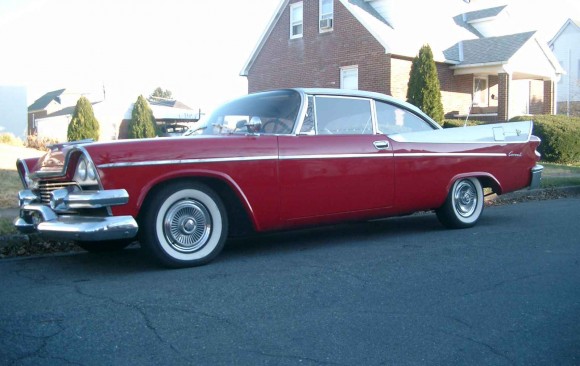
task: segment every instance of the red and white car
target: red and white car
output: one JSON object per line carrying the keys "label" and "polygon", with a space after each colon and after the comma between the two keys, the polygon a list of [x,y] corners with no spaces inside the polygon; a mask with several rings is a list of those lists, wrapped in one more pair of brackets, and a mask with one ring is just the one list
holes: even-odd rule
{"label": "red and white car", "polygon": [[484,187],[500,194],[539,184],[542,171],[536,149],[541,141],[532,134],[532,122],[518,122],[449,129],[444,129],[412,105],[381,94],[367,92],[326,89],[286,89],[251,94],[230,102],[215,111],[195,136],[118,141],[109,143],[78,142],[56,146],[41,159],[18,160],[17,164],[25,189],[19,193],[20,213],[14,224],[22,232],[40,234],[48,239],[75,240],[86,249],[95,251],[121,248],[136,239],[163,264],[174,267],[200,265],[212,260],[222,249],[228,236],[356,220],[366,220],[433,209],[442,223],[449,228],[464,228],[476,225],[484,206]]}

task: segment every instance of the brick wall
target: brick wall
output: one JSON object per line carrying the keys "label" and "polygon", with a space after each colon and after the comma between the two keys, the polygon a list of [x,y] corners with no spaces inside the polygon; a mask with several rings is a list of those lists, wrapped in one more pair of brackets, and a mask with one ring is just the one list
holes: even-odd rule
{"label": "brick wall", "polygon": [[506,73],[500,73],[498,76],[498,121],[507,121],[509,114],[509,92],[510,76]]}
{"label": "brick wall", "polygon": [[552,114],[554,111],[554,88],[555,86],[553,81],[548,80],[543,82],[543,101],[544,99],[543,108],[543,114]]}
{"label": "brick wall", "polygon": [[[340,68],[344,66],[359,65],[359,89],[384,93],[405,101],[412,58],[384,54],[385,50],[376,40],[340,2],[334,1],[334,31],[319,34],[318,25],[319,0],[303,0],[303,38],[290,39],[290,4],[298,1],[291,0],[263,46],[248,73],[248,92],[289,87],[317,87],[340,88]],[[468,113],[472,97],[473,75],[454,76],[448,64],[436,63],[440,80],[444,110],[447,116]],[[492,93],[499,94],[497,87],[499,79],[490,77],[490,86],[495,85]],[[497,106],[497,101],[490,101],[491,105]]]}
{"label": "brick wall", "polygon": [[287,6],[248,73],[248,91],[252,92],[276,88],[293,87],[317,87],[340,88],[340,67],[354,65],[359,65],[359,89],[389,94],[389,83],[388,72],[390,60],[384,49],[368,31],[338,1],[334,1],[334,11],[333,32],[319,33],[318,24],[319,0],[304,0],[303,5],[303,38],[290,39],[289,22],[289,6]]}

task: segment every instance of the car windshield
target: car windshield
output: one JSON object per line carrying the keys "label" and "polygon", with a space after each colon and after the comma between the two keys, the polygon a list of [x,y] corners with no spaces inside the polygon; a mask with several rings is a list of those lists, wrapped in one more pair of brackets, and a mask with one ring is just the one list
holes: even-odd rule
{"label": "car windshield", "polygon": [[202,128],[202,135],[213,135],[238,133],[243,134],[249,133],[266,134],[289,134],[293,132],[298,113],[300,109],[301,101],[300,93],[293,90],[274,91],[251,94],[232,101],[222,106],[211,114]]}

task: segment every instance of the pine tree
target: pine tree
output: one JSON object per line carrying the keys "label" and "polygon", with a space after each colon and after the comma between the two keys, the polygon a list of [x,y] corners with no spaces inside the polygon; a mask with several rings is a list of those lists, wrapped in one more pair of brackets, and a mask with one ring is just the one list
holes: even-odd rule
{"label": "pine tree", "polygon": [[92,139],[96,141],[99,139],[100,128],[99,123],[95,116],[91,103],[86,97],[82,96],[77,102],[71,121],[69,124],[67,132],[67,137],[68,141],[76,141],[86,139]]}
{"label": "pine tree", "polygon": [[128,137],[133,139],[155,137],[156,135],[156,124],[154,116],[150,107],[146,99],[141,94],[134,105],[132,112],[132,118],[128,126]]}
{"label": "pine tree", "polygon": [[442,124],[444,117],[444,113],[441,98],[440,84],[438,77],[437,70],[432,51],[429,45],[424,45],[420,50],[418,55],[413,60],[408,84],[407,97],[408,102],[416,106],[436,121]]}

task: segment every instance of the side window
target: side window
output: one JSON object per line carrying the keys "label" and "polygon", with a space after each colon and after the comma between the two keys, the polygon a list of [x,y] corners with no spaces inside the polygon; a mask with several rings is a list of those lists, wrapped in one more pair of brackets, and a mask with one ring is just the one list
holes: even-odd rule
{"label": "side window", "polygon": [[388,103],[376,101],[376,111],[378,122],[378,127],[380,132],[388,135],[392,134],[408,132],[415,132],[432,130],[434,129],[429,123],[410,111]]}
{"label": "side window", "polygon": [[373,134],[373,127],[370,100],[357,98],[334,97],[319,96],[315,98],[316,128],[317,134]]}
{"label": "side window", "polygon": [[301,38],[303,34],[303,2],[299,2],[290,5],[290,39],[297,38]]}
{"label": "side window", "polygon": [[300,134],[311,135],[315,135],[314,107],[314,99],[312,96],[308,96],[307,102],[308,104],[304,119],[302,126],[300,130]]}

